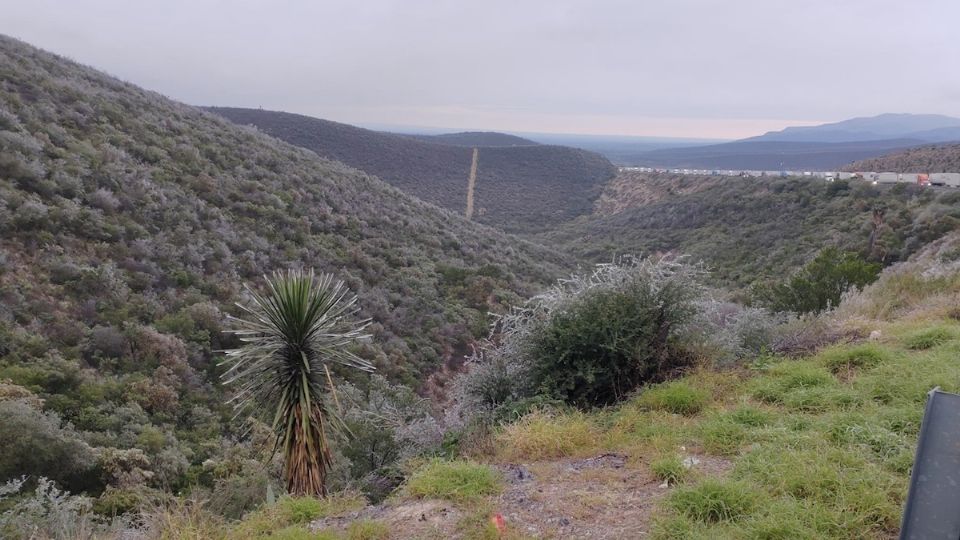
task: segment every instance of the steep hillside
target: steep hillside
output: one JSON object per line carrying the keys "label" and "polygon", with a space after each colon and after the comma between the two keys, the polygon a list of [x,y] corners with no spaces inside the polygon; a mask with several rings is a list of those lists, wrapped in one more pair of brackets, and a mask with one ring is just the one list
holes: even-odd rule
{"label": "steep hillside", "polygon": [[845,166],[843,170],[852,171],[925,172],[929,173],[944,172],[960,172],[960,143],[951,145],[938,145],[924,146],[887,154],[876,158],[859,161]]}
{"label": "steep hillside", "polygon": [[482,147],[511,146],[526,146],[537,145],[538,143],[518,136],[496,132],[460,132],[435,135],[406,135],[424,141],[459,146]]}
{"label": "steep hillside", "polygon": [[[294,114],[250,109],[209,108],[214,112],[242,125],[253,125],[267,134],[314,151],[322,156],[340,161],[376,176],[408,193],[461,214],[465,212],[467,183],[472,159],[472,147],[438,144],[399,135],[377,132]],[[614,176],[615,168],[602,156],[582,150],[557,146],[534,145],[481,148],[475,195],[476,220],[513,232],[545,230],[561,222],[589,212],[602,184]]]}
{"label": "steep hillside", "polygon": [[186,463],[199,464],[218,445],[220,400],[216,351],[237,342],[224,332],[224,313],[235,313],[244,281],[259,287],[261,275],[292,265],[333,272],[359,294],[364,315],[372,317],[372,340],[356,352],[373,361],[384,375],[416,385],[445,359],[457,357],[476,336],[485,334],[488,314],[564,274],[563,259],[548,251],[418,200],[366,174],[194,108],[179,104],[6,37],[0,41],[0,379],[29,387],[78,429],[98,433],[97,445],[128,448],[147,426],[160,438],[159,449],[179,448]]}
{"label": "steep hillside", "polygon": [[[785,274],[798,267],[826,245],[834,245],[868,254],[871,258],[889,263],[903,258],[960,224],[959,194],[948,190],[936,191],[903,185],[894,187],[872,186],[863,182],[837,182],[832,184],[800,178],[749,178],[632,173],[623,175],[609,185],[599,200],[596,215],[572,222],[539,237],[542,241],[598,262],[608,260],[613,254],[632,253],[681,252],[703,260],[713,269],[715,281],[730,286],[747,286],[756,281]],[[872,249],[869,242],[874,228],[874,208],[883,212]]]}

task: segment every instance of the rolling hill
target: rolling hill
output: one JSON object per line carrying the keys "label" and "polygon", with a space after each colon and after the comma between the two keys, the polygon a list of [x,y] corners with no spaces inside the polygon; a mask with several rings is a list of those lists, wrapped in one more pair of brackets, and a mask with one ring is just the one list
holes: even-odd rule
{"label": "rolling hill", "polygon": [[[380,132],[294,114],[261,110],[213,107],[209,110],[239,124],[252,125],[265,133],[365,171],[419,198],[461,214],[465,213],[468,181],[472,158],[472,147],[432,142],[410,137]],[[540,231],[589,212],[604,183],[615,175],[615,168],[603,157],[594,153],[569,147],[544,145],[484,147],[480,149],[475,195],[476,220],[512,232]],[[458,139],[477,140],[473,134]]]}
{"label": "rolling hill", "polygon": [[481,147],[514,146],[530,146],[540,144],[538,143],[518,136],[496,132],[459,132],[437,135],[409,134],[404,136],[406,136],[429,142],[458,146]]}
{"label": "rolling hill", "polygon": [[960,143],[951,145],[934,145],[922,146],[883,155],[875,158],[859,161],[845,166],[844,170],[853,171],[924,172],[928,173],[947,172],[960,172]]}

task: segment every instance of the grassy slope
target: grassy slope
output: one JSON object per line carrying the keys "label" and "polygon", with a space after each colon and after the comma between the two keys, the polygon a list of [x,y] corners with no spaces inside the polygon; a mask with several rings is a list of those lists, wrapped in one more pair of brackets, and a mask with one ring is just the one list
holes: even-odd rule
{"label": "grassy slope", "polygon": [[[254,125],[266,133],[316,152],[322,156],[337,160],[376,176],[408,193],[461,214],[465,210],[467,185],[472,155],[471,147],[428,142],[410,137],[373,131],[290,113],[234,108],[210,108],[215,112],[237,123]],[[569,147],[546,145],[481,147],[477,183],[475,220],[502,228],[510,232],[537,231],[590,212],[592,203],[604,183],[615,175],[615,168],[599,154]]]}
{"label": "grassy slope", "polygon": [[878,157],[855,162],[845,166],[843,170],[854,171],[866,171],[917,172],[933,173],[940,172],[960,172],[960,144],[946,144],[944,145],[933,145],[914,148],[892,153]]}
{"label": "grassy slope", "polygon": [[867,251],[873,208],[884,208],[886,215],[878,246],[870,256],[890,262],[901,259],[960,224],[960,212],[956,208],[957,192],[949,190],[922,190],[910,185],[890,188],[858,182],[827,184],[821,181],[801,178],[780,178],[700,177],[663,174],[625,173],[609,185],[599,201],[597,214],[581,218],[538,236],[539,240],[596,262],[608,261],[614,254],[631,253],[681,252],[706,261],[718,282],[729,287],[746,286],[758,279],[778,277],[800,266],[827,244],[857,251]]}
{"label": "grassy slope", "polygon": [[[896,537],[927,391],[936,386],[951,392],[960,392],[960,313],[955,309],[960,292],[960,236],[953,235],[932,245],[911,262],[887,270],[879,281],[864,292],[850,297],[827,321],[831,327],[862,335],[879,329],[880,338],[832,345],[797,359],[768,357],[736,371],[698,370],[674,382],[652,387],[618,406],[591,413],[534,414],[501,429],[473,464],[458,462],[456,475],[442,474],[435,462],[426,463],[417,475],[419,484],[429,480],[430,490],[416,489],[451,501],[459,521],[445,532],[457,538],[498,538],[487,518],[500,512],[508,516],[518,501],[489,493],[491,483],[479,483],[485,462],[512,470],[518,462],[534,472],[534,493],[545,505],[541,513],[566,516],[600,538],[617,538],[611,527],[629,527],[660,539],[852,538],[891,538]],[[651,489],[640,504],[654,507],[651,514],[618,509],[615,523],[603,522],[603,505],[618,507],[619,501],[603,497],[603,489],[616,494],[632,475],[646,479],[638,489]],[[583,470],[563,487],[571,496],[553,495],[558,479],[590,455],[601,461],[612,452],[625,457],[624,467],[615,471]],[[539,524],[534,516],[507,522],[507,537],[518,538]],[[392,503],[398,508],[409,507],[417,494],[408,490]],[[404,522],[384,521],[391,529],[390,538],[404,538]],[[539,533],[558,538],[565,537],[563,524]],[[682,461],[694,456],[699,462],[688,469]],[[648,488],[666,480],[670,487]],[[585,487],[600,482],[599,492]]]}

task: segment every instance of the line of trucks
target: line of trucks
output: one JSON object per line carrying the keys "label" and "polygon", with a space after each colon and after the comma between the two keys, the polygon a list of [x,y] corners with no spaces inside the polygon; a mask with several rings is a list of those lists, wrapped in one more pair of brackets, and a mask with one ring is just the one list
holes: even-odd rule
{"label": "line of trucks", "polygon": [[682,169],[668,169],[649,167],[619,167],[624,171],[630,171],[724,176],[767,177],[780,177],[797,176],[823,178],[827,181],[859,179],[878,184],[910,183],[925,186],[943,186],[960,187],[960,173],[906,173],[884,172],[841,172],[819,171],[790,171],[726,170]]}
{"label": "line of trucks", "polygon": [[[879,184],[902,183],[911,183],[921,185],[926,185],[960,187],[960,173],[905,173],[883,172],[879,173],[871,172],[858,172],[856,173],[835,173],[838,174],[852,174],[852,178],[861,178]],[[828,180],[832,179],[827,175]],[[843,178],[838,176],[834,178]]]}

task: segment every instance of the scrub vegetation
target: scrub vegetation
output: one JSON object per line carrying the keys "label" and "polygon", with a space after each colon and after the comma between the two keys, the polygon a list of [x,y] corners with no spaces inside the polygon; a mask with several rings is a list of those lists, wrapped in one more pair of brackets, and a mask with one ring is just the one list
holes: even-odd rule
{"label": "scrub vegetation", "polygon": [[[577,205],[562,208],[563,226],[538,238],[579,254],[571,257],[426,204],[360,171],[0,36],[0,441],[0,538],[288,539],[483,538],[888,538],[896,536],[926,396],[932,387],[960,392],[960,235],[950,232],[960,220],[954,192],[789,179],[711,179],[699,187],[651,177],[660,186],[587,217]],[[655,254],[609,259],[608,248],[621,251]],[[526,199],[494,216],[519,216]],[[504,155],[541,146],[502,148]],[[582,264],[603,254],[602,265]]]}
{"label": "scrub vegetation", "polygon": [[928,189],[913,185],[875,186],[863,181],[838,181],[829,183],[801,177],[785,178],[774,177],[760,178],[659,174],[625,171],[606,186],[593,215],[572,221],[536,236],[537,240],[595,262],[609,261],[613,255],[625,253],[682,253],[703,262],[711,272],[709,283],[732,290],[747,289],[756,284],[777,283],[811,262],[826,246],[854,254],[868,263],[887,265],[902,260],[960,225],[960,195],[953,189]]}

